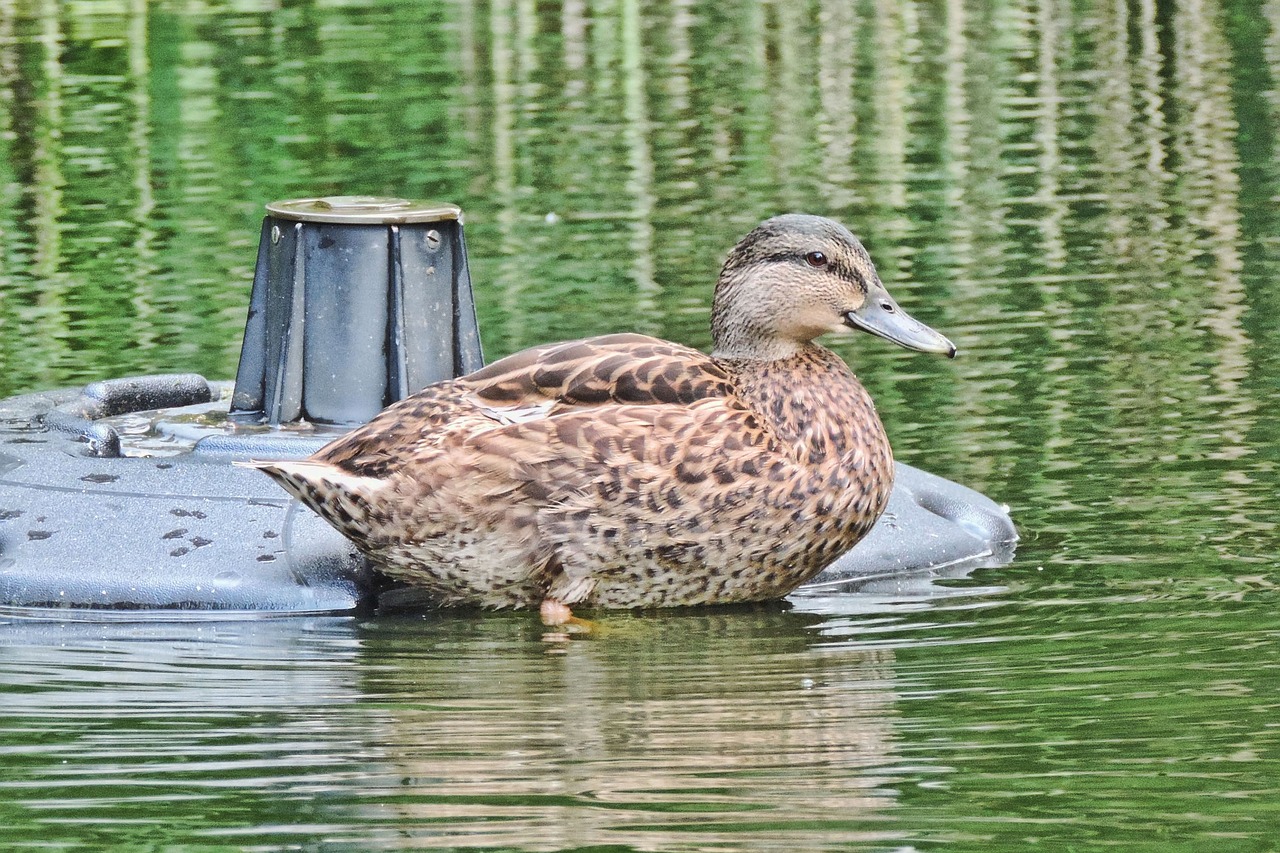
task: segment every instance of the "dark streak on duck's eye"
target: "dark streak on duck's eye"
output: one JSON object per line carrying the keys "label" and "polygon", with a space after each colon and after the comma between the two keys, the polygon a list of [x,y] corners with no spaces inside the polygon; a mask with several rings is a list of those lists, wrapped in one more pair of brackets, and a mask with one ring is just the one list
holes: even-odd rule
{"label": "dark streak on duck's eye", "polygon": [[828,262],[828,258],[823,252],[817,251],[812,251],[805,255],[806,262],[812,267],[819,268],[827,266]]}

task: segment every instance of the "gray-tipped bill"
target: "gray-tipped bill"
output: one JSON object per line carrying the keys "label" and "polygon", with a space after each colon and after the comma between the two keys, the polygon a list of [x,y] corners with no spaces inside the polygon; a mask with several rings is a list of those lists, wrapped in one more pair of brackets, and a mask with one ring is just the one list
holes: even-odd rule
{"label": "gray-tipped bill", "polygon": [[956,346],[947,338],[904,312],[882,287],[871,286],[862,307],[847,313],[845,319],[847,324],[887,339],[906,348],[923,352],[940,353],[952,359],[956,353]]}

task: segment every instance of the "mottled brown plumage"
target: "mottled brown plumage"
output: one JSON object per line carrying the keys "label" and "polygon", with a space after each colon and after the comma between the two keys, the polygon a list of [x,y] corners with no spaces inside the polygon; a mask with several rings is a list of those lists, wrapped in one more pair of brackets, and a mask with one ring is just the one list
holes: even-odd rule
{"label": "mottled brown plumage", "polygon": [[768,600],[786,595],[860,540],[881,514],[893,483],[890,446],[868,393],[838,356],[813,342],[818,335],[854,325],[916,349],[954,354],[951,342],[902,313],[884,290],[862,245],[841,225],[815,216],[787,215],[763,222],[729,254],[714,295],[712,355],[639,334],[618,334],[537,347],[500,360],[472,374],[428,387],[303,461],[253,462],[347,536],[387,574],[424,588],[438,604],[511,607],[553,602],[611,607],[649,607]]}

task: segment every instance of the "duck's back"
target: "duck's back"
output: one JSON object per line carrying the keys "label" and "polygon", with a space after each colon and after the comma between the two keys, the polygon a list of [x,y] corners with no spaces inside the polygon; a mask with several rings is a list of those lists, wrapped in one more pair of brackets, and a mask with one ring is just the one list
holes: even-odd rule
{"label": "duck's back", "polygon": [[614,334],[531,348],[499,360],[464,377],[434,384],[386,409],[366,425],[325,447],[314,458],[358,474],[378,477],[404,462],[405,447],[445,446],[463,441],[470,435],[512,424],[598,407],[626,405],[689,405],[699,400],[732,395],[731,378],[719,365],[698,350],[640,334]]}

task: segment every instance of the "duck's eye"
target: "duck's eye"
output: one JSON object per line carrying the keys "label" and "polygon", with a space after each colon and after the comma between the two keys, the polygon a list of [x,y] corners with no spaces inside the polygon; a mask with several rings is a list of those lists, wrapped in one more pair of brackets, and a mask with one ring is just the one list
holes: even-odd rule
{"label": "duck's eye", "polygon": [[804,256],[806,261],[811,267],[820,268],[827,266],[828,262],[828,258],[823,252],[817,251],[811,251]]}

